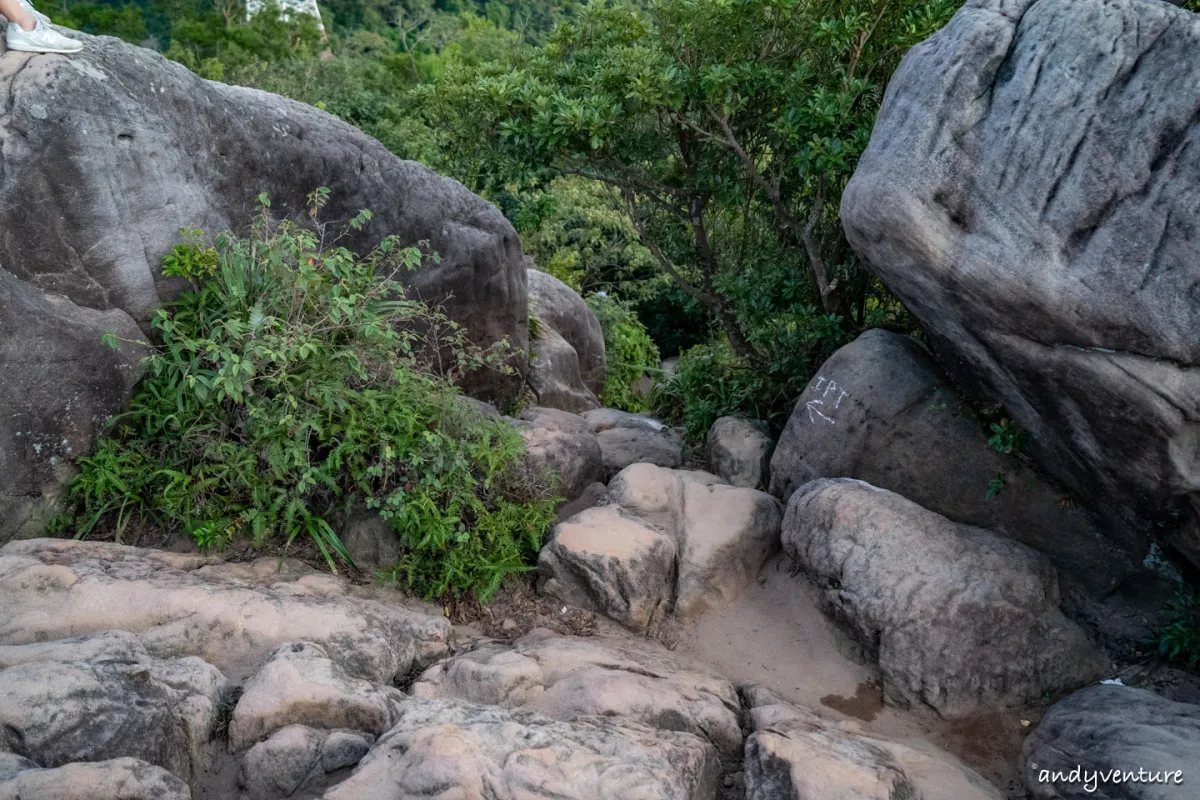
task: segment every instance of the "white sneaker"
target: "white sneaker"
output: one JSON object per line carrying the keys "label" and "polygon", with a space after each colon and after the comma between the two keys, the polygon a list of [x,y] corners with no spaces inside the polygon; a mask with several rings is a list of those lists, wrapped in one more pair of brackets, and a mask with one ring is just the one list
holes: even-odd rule
{"label": "white sneaker", "polygon": [[6,36],[7,46],[11,50],[40,53],[74,53],[83,49],[83,43],[59,34],[44,23],[39,20],[33,31],[25,31],[15,23],[9,23]]}

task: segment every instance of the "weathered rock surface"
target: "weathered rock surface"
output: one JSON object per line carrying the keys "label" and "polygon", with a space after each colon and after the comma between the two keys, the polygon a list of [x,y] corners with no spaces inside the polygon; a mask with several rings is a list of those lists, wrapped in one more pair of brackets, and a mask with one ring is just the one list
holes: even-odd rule
{"label": "weathered rock surface", "polygon": [[635,630],[646,630],[654,620],[663,618],[670,608],[673,592],[677,546],[672,536],[622,511],[616,506],[608,505],[588,509],[556,526],[550,540],[543,546],[538,559],[538,590],[571,605],[596,611]]}
{"label": "weathered rock surface", "polygon": [[[921,345],[910,337],[876,328],[866,332],[828,359],[800,397],[772,458],[771,491],[786,501],[799,487],[816,478],[854,477],[899,494],[952,520],[1003,533],[1047,554],[1066,575],[1085,584],[1096,594],[1106,594],[1135,571],[1134,554],[1111,540],[1081,511],[1064,509],[1060,492],[1012,458],[989,448],[984,424],[966,407]],[[988,484],[1002,473],[1007,476],[1001,494],[989,501]]]}
{"label": "weathered rock surface", "polygon": [[557,493],[568,501],[577,499],[590,484],[598,482],[603,476],[602,456],[599,443],[582,417],[557,409],[534,407],[523,411],[513,423],[520,431],[526,448],[525,463],[542,481],[550,477],[557,481]]}
{"label": "weathered rock surface", "polygon": [[710,471],[737,488],[765,489],[767,485],[774,442],[761,424],[738,417],[722,417],[715,422],[707,434],[707,457]]}
{"label": "weathered rock surface", "polygon": [[140,354],[133,344],[111,352],[99,340],[108,329],[132,342],[155,306],[177,294],[181,284],[161,276],[160,260],[178,240],[180,229],[198,227],[211,234],[246,227],[256,212],[255,198],[263,191],[271,196],[272,212],[304,221],[307,195],[321,185],[332,190],[323,217],[336,231],[364,207],[376,214],[365,230],[341,240],[351,249],[365,252],[390,233],[407,243],[426,241],[441,260],[404,277],[413,295],[443,308],[478,342],[489,344],[506,337],[517,350],[511,361],[520,375],[476,372],[465,381],[472,393],[508,399],[520,390],[528,342],[526,273],[516,232],[493,205],[421,165],[399,159],[355,128],[318,109],[263,92],[206,81],[154,52],[112,39],[81,35],[87,48],[70,58],[9,52],[0,73],[0,86],[13,107],[0,124],[5,179],[0,195],[0,359],[5,375],[0,404],[7,412],[0,421],[0,540],[35,533],[62,479],[60,462],[86,452],[102,421],[121,408]]}
{"label": "weathered rock surface", "polygon": [[[134,343],[144,337],[132,319],[119,310],[84,307],[56,294],[43,292],[11,274],[8,260],[0,256],[0,361],[6,378],[0,383],[0,443],[0,542],[43,535],[63,485],[73,473],[74,458],[87,452],[108,418],[121,410],[137,378],[137,366],[148,350]],[[104,344],[101,338],[110,330],[123,340],[116,351]],[[12,235],[1,225],[0,240]]]}
{"label": "weathered rock surface", "polygon": [[536,397],[538,405],[578,413],[598,408],[600,404],[595,394],[584,385],[580,372],[578,356],[573,348],[556,330],[543,324],[530,345],[530,360],[527,384]]}
{"label": "weathered rock surface", "polygon": [[236,681],[249,674],[280,645],[298,641],[318,642],[347,674],[382,684],[445,655],[449,621],[372,600],[349,596],[345,582],[310,570],[281,575],[279,559],[268,558],[249,564],[223,564],[213,558],[156,551],[108,543],[41,539],[9,543],[0,550],[0,593],[6,611],[0,618],[0,644],[24,644],[108,630],[132,631],[151,654],[161,658],[195,655],[214,665]]}
{"label": "weathered rock surface", "polygon": [[672,613],[684,623],[732,600],[753,580],[765,562],[778,550],[781,509],[779,502],[765,492],[729,486],[708,473],[664,469],[648,464],[635,464],[623,470],[609,483],[609,501],[628,513],[666,532],[676,543],[676,573]]}
{"label": "weathered rock surface", "polygon": [[191,800],[192,794],[186,783],[163,768],[132,758],[120,758],[95,762],[73,763],[50,769],[41,768],[34,762],[11,753],[0,752],[0,800]]}
{"label": "weathered rock surface", "polygon": [[[15,753],[49,769],[81,761],[101,761],[128,757],[161,767],[186,779],[195,773],[216,719],[217,710],[227,685],[223,674],[198,658],[156,659],[130,633],[110,632],[94,637],[84,637],[66,641],[0,647],[0,750]],[[128,763],[112,769],[111,775],[136,769]],[[65,772],[53,780],[69,783]]]}
{"label": "weathered rock surface", "polygon": [[536,630],[509,645],[494,644],[454,657],[427,670],[412,687],[412,696],[423,699],[456,699],[511,708],[521,707],[567,722],[587,716],[613,717],[622,722],[632,721],[665,730],[689,732],[710,741],[724,756],[735,756],[743,745],[738,716],[740,705],[734,685],[719,676],[686,668],[659,646],[602,636],[584,638],[564,637],[543,629]]}
{"label": "weathered rock surface", "polygon": [[603,389],[606,372],[606,358],[603,331],[597,316],[578,293],[550,274],[531,268],[527,274],[529,296],[533,310],[541,321],[557,332],[577,354],[579,371],[584,388],[598,396]]}
{"label": "weathered rock surface", "polygon": [[[998,399],[1033,436],[1044,466],[1084,496],[1160,511],[1200,495],[1200,358],[1197,241],[1200,219],[1200,162],[1196,155],[1200,98],[1191,89],[1200,74],[1200,30],[1195,15],[1165,3],[1122,0],[1097,4],[1058,0],[972,0],[938,33],[910,51],[891,80],[869,144],[841,201],[841,216],[850,243],[924,325],[948,369],[962,381]],[[1200,565],[1200,535],[1195,530],[1178,547]]]}
{"label": "weathered rock surface", "polygon": [[348,729],[379,735],[387,731],[394,722],[398,707],[406,697],[392,686],[377,686],[365,680],[349,676],[331,660],[322,646],[304,642],[284,645],[278,649],[246,684],[234,710],[229,727],[229,745],[234,752],[244,750],[280,729],[295,724],[325,729]]}
{"label": "weathered rock surface", "polygon": [[1019,543],[978,528],[956,524],[892,493],[852,479],[822,479],[807,484],[791,496],[781,532],[784,550],[807,573],[821,591],[827,613],[845,625],[860,642],[877,655],[887,701],[899,705],[927,704],[944,716],[957,716],[991,706],[1013,706],[1035,701],[1043,695],[1075,689],[1099,677],[1106,666],[1081,629],[1061,615],[1056,574],[1047,559]]}
{"label": "weathered rock surface", "polygon": [[596,435],[601,448],[605,473],[610,477],[631,464],[646,463],[669,468],[677,468],[683,464],[683,438],[679,433],[650,417],[612,409],[599,409],[582,414]]}
{"label": "weathered rock surface", "polygon": [[762,687],[748,687],[744,692],[750,711],[750,723],[753,730],[746,743],[745,779],[747,800],[867,800],[897,800],[901,798],[920,798],[924,800],[1002,800],[1003,795],[979,775],[949,755],[932,749],[920,750],[867,734],[854,722],[835,723],[786,702]]}
{"label": "weathered rock surface", "polygon": [[[853,477],[897,493],[953,521],[981,527],[1015,539],[1047,555],[1058,570],[1063,589],[1063,610],[1103,640],[1113,652],[1132,656],[1156,625],[1156,616],[1170,590],[1167,581],[1139,566],[1144,555],[1082,508],[1064,499],[1062,491],[1015,457],[990,448],[985,425],[966,406],[921,345],[910,337],[878,329],[868,331],[829,357],[799,399],[772,458],[771,492],[786,500],[799,486],[818,478]],[[989,483],[1003,474],[1004,487],[989,500]]]}
{"label": "weathered rock surface", "polygon": [[239,782],[248,800],[277,800],[282,797],[290,797],[303,789],[311,788],[322,782],[327,774],[356,765],[369,750],[375,737],[351,731],[329,731],[313,729],[302,725],[291,725],[277,731],[269,738],[253,746],[242,759]]}
{"label": "weathered rock surface", "polygon": [[613,722],[599,717],[564,723],[521,709],[503,709],[442,700],[414,701],[407,703],[396,726],[380,740],[348,779],[325,793],[325,800],[360,800],[364,798],[481,797],[508,800],[711,800],[716,797],[720,764],[715,748],[692,734]]}
{"label": "weathered rock surface", "polygon": [[[1194,795],[1194,767],[1200,763],[1200,705],[1171,702],[1150,691],[1115,685],[1097,685],[1078,691],[1051,707],[1025,744],[1021,763],[1029,795],[1037,800],[1082,800],[1089,797],[1105,800],[1170,800]],[[1156,780],[1103,782],[1089,790],[1084,780],[1071,778],[1070,773],[1077,768],[1105,773],[1115,770],[1150,773]],[[1184,771],[1176,781],[1176,770]],[[1053,774],[1064,773],[1066,780]]]}

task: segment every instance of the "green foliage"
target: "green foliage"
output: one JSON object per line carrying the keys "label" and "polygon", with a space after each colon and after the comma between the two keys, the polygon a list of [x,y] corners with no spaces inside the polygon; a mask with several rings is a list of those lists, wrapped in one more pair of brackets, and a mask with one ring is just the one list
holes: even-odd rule
{"label": "green foliage", "polygon": [[1158,631],[1156,642],[1158,654],[1191,670],[1200,669],[1200,594],[1190,587],[1181,585],[1172,601],[1168,605],[1167,610],[1172,619]]}
{"label": "green foliage", "polygon": [[682,355],[673,374],[666,376],[656,385],[653,395],[653,407],[656,414],[667,421],[684,426],[688,440],[701,441],[718,417],[733,415],[764,421],[776,434],[781,430],[792,410],[796,396],[803,390],[803,378],[799,376],[792,380],[781,380],[769,373],[749,367],[735,355],[725,342],[693,347]]}
{"label": "green foliage", "polygon": [[1003,454],[1010,454],[1023,451],[1027,447],[1028,441],[1028,432],[1024,430],[1014,421],[1007,417],[1003,417],[999,421],[991,423],[989,427],[991,434],[988,440],[988,446],[997,452]]}
{"label": "green foliage", "polygon": [[58,8],[50,7],[48,11],[54,23],[76,30],[95,35],[100,34],[114,36],[134,44],[141,44],[151,37],[140,7],[133,4],[117,6],[104,4],[85,4],[70,7],[62,6]]}
{"label": "green foliage", "polygon": [[989,500],[993,499],[999,495],[1007,485],[1007,473],[1001,472],[989,481],[986,492],[985,497]]}
{"label": "green foliage", "polygon": [[648,398],[635,393],[634,384],[645,376],[658,372],[660,363],[659,351],[628,304],[605,294],[593,294],[585,301],[597,315],[604,335],[606,359],[606,374],[604,387],[600,399],[605,406],[635,412],[647,409]]}
{"label": "green foliage", "polygon": [[[654,0],[644,10],[598,2],[555,30],[542,48],[515,55],[513,62],[447,69],[442,79],[419,90],[420,107],[436,135],[444,169],[509,208],[505,197],[534,195],[558,176],[582,176],[608,185],[657,271],[704,308],[744,370],[770,373],[773,385],[807,377],[824,353],[868,327],[904,317],[893,298],[861,268],[844,238],[837,212],[840,196],[867,142],[885,83],[904,51],[942,25],[958,5],[950,0],[817,0],[799,4],[786,0]],[[560,272],[583,284],[589,271],[570,258]],[[721,391],[740,396],[744,382]]]}
{"label": "green foliage", "polygon": [[[362,258],[334,245],[325,229],[273,223],[264,211],[248,239],[222,235],[210,248],[191,235],[166,258],[163,273],[190,281],[192,288],[152,320],[161,344],[145,364],[145,374],[128,407],[89,456],[79,461],[81,472],[70,488],[75,535],[85,536],[102,517],[114,518],[118,533],[132,517],[191,535],[200,546],[219,548],[240,536],[258,543],[309,536],[331,566],[350,560],[332,525],[339,512],[359,506],[377,510],[392,526],[405,549],[394,576],[427,597],[470,592],[486,599],[508,574],[527,569],[553,516],[552,499],[535,487],[520,465],[521,438],[505,425],[478,419],[456,404],[452,381],[469,369],[500,368],[505,349],[475,350],[455,324],[421,304],[405,299],[399,277],[435,258],[389,237]],[[447,378],[432,374],[421,357],[437,346],[455,352]],[[313,194],[311,214],[315,221],[329,190]],[[365,210],[350,223],[357,229],[369,223]]]}

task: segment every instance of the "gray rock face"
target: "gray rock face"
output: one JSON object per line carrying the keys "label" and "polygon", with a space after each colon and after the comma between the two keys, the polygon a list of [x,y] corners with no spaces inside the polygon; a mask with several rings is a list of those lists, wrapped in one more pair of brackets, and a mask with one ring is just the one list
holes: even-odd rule
{"label": "gray rock face", "polygon": [[559,333],[576,353],[583,386],[596,395],[602,392],[606,374],[606,357],[603,331],[597,316],[578,293],[552,275],[531,268],[527,274],[529,296],[535,312],[542,322]]}
{"label": "gray rock face", "polygon": [[602,716],[668,730],[685,731],[710,741],[724,756],[736,756],[743,744],[738,715],[740,704],[733,685],[717,675],[685,668],[659,646],[601,636],[584,638],[559,636],[543,629],[536,630],[509,645],[490,644],[429,668],[412,687],[413,696],[422,699],[454,699],[513,708],[520,707],[566,722],[589,716]]}
{"label": "gray rock face", "polygon": [[770,460],[774,446],[774,442],[760,424],[737,417],[721,417],[713,425],[707,434],[707,456],[710,471],[736,487],[755,489],[765,489],[768,481]]}
{"label": "gray rock face", "polygon": [[781,532],[784,550],[818,585],[827,612],[878,657],[886,700],[900,706],[926,704],[949,718],[989,707],[1014,706],[1038,700],[1044,694],[1071,690],[1098,678],[1107,665],[1079,628],[1060,613],[1056,575],[1048,560],[1023,545],[981,529],[956,524],[892,493],[855,480],[819,480],[806,484],[791,497]]}
{"label": "gray rock face", "polygon": [[[137,378],[139,360],[149,351],[135,342],[143,337],[134,320],[118,309],[93,309],[28,284],[6,270],[12,266],[0,256],[0,360],[5,378],[0,384],[0,460],[0,542],[43,535],[61,489],[73,473],[74,459],[87,451],[109,417],[121,410]],[[116,351],[102,343],[102,337],[110,330],[123,340]],[[0,225],[0,241],[13,235]]]}
{"label": "gray rock face", "polygon": [[628,466],[638,463],[647,463],[668,468],[677,468],[683,464],[683,438],[675,431],[650,417],[612,409],[598,409],[583,414],[596,436],[601,448],[605,473],[610,477]]}
{"label": "gray rock face", "polygon": [[350,778],[325,793],[324,800],[360,800],[364,798],[477,797],[512,800],[715,800],[720,766],[715,748],[690,733],[658,730],[630,723],[616,724],[599,716],[565,723],[523,710],[503,709],[449,701],[431,700],[408,702],[397,725],[375,745]]}
{"label": "gray rock face", "polygon": [[330,659],[325,649],[319,645],[305,642],[289,644],[278,649],[245,685],[229,726],[229,745],[234,752],[246,749],[280,729],[296,724],[325,729],[349,729],[380,735],[391,727],[404,696],[399,690],[389,686],[379,686],[348,675]]}
{"label": "gray rock face", "polygon": [[[1200,217],[1200,160],[1196,159],[1200,98],[1191,89],[1200,74],[1200,30],[1195,15],[1164,3],[1124,0],[1102,3],[1044,0],[971,0],[943,30],[910,51],[892,78],[870,142],[842,199],[841,215],[850,244],[926,326],[943,361],[957,378],[1000,399],[1040,446],[1044,465],[1082,495],[1162,511],[1200,493],[1200,359],[1197,240]],[[1200,565],[1200,534],[1179,544]]]}
{"label": "gray rock face", "polygon": [[[1090,514],[1063,501],[1062,491],[1014,457],[1000,454],[988,446],[985,425],[967,408],[926,351],[912,338],[878,329],[868,331],[830,356],[800,397],[772,457],[771,492],[786,500],[799,486],[818,478],[852,477],[895,492],[949,519],[1004,534],[1047,555],[1058,569],[1064,586],[1065,604],[1073,617],[1094,622],[1111,646],[1137,648],[1147,632],[1140,620],[1140,611],[1121,608],[1113,590],[1140,573],[1141,556],[1127,542],[1111,537]],[[1002,474],[1006,483],[998,495],[988,500],[988,484]]]}
{"label": "gray rock face", "polygon": [[6,611],[0,619],[0,643],[27,644],[100,631],[129,630],[156,657],[200,656],[237,681],[254,671],[276,648],[291,641],[318,642],[347,674],[383,685],[446,654],[449,621],[350,595],[343,580],[307,569],[281,572],[279,559],[268,558],[249,564],[223,564],[214,558],[168,553],[108,543],[42,539],[10,543],[0,549],[0,593]]}
{"label": "gray rock face", "polygon": [[[1194,795],[1193,772],[1200,759],[1200,706],[1169,701],[1150,691],[1123,686],[1097,685],[1078,691],[1053,706],[1023,746],[1022,766],[1029,795],[1037,800],[1082,800],[1089,797],[1105,800],[1170,800]],[[1078,767],[1091,771],[1147,771],[1140,781],[1130,780],[1092,782],[1089,792],[1086,779],[1069,774]]]}
{"label": "gray rock face", "polygon": [[11,753],[0,753],[0,800],[133,800],[191,800],[191,792],[186,783],[164,769],[133,758],[120,758],[95,762],[73,763],[50,769],[41,768],[36,763]]}
{"label": "gray rock face", "polygon": [[[0,426],[0,541],[39,526],[46,498],[57,490],[59,462],[87,451],[97,427],[125,401],[139,356],[136,345],[110,352],[99,340],[107,329],[133,341],[155,306],[177,293],[181,285],[160,275],[161,259],[177,241],[180,229],[198,227],[211,234],[245,228],[254,215],[257,194],[269,193],[274,213],[303,220],[307,194],[322,185],[332,189],[324,217],[337,232],[362,208],[376,214],[368,229],[341,240],[351,249],[364,252],[390,233],[410,244],[425,241],[441,260],[405,277],[413,295],[442,306],[478,342],[489,344],[506,337],[518,351],[511,361],[523,375],[528,341],[526,276],[517,235],[498,210],[457,183],[389,153],[382,145],[327,113],[267,93],[205,81],[155,53],[114,40],[79,34],[87,48],[71,58],[7,52],[0,84],[13,109],[0,124],[6,145],[0,162],[5,178],[0,194],[0,361],[5,374],[0,403],[6,411]],[[465,385],[474,393],[503,399],[517,395],[522,379],[493,372],[470,375]]]}
{"label": "gray rock face", "polygon": [[757,686],[745,689],[753,732],[747,740],[745,768],[746,800],[785,800],[829,798],[838,800],[920,798],[924,800],[1002,800],[1003,795],[984,779],[948,754],[931,749],[920,750],[870,735],[853,722],[836,723],[787,703],[769,691]]}
{"label": "gray rock face", "polygon": [[555,408],[574,413],[579,413],[598,408],[600,404],[594,393],[584,385],[580,372],[578,355],[567,340],[551,327],[544,324],[538,334],[531,342],[531,355],[527,381],[540,406]]}
{"label": "gray rock face", "polygon": [[[128,757],[152,764],[188,779],[197,771],[203,747],[209,738],[226,684],[224,676],[214,667],[197,658],[159,659],[151,657],[131,634],[112,633],[69,641],[0,648],[0,737],[0,750],[15,753],[48,768],[63,767],[77,761],[98,761]],[[132,770],[127,763],[112,773]]]}
{"label": "gray rock face", "polygon": [[356,765],[369,750],[375,738],[356,732],[319,730],[300,725],[291,725],[277,731],[269,738],[255,745],[243,757],[238,780],[248,800],[277,800],[282,797],[289,797],[322,781],[327,773]]}
{"label": "gray rock face", "polygon": [[369,575],[377,568],[387,568],[399,561],[403,554],[398,537],[387,521],[371,510],[362,510],[345,521],[339,531],[339,537],[357,567]]}
{"label": "gray rock face", "polygon": [[599,443],[582,418],[562,410],[534,407],[523,411],[513,423],[520,430],[525,446],[525,463],[543,485],[553,481],[559,495],[569,501],[577,499],[588,486],[600,480],[603,476],[602,457]]}

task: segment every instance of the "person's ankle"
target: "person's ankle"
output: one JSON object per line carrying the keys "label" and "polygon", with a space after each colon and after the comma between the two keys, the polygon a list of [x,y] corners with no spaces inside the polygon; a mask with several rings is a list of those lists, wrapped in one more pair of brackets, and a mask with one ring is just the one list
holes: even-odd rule
{"label": "person's ankle", "polygon": [[27,32],[31,32],[36,29],[37,23],[33,17],[28,17],[28,27],[26,27],[26,24],[18,23],[18,25],[23,31]]}

